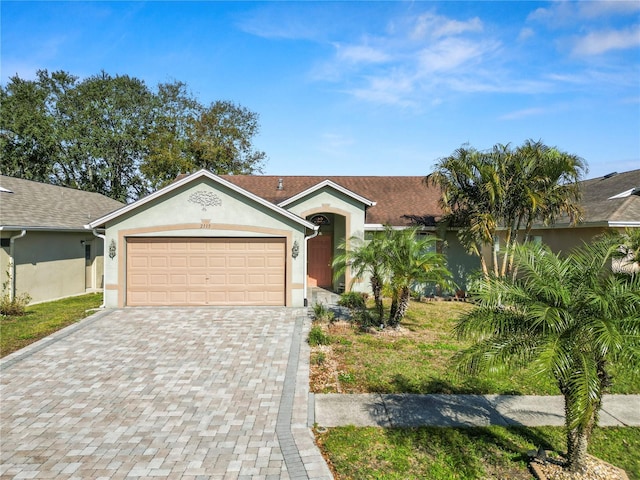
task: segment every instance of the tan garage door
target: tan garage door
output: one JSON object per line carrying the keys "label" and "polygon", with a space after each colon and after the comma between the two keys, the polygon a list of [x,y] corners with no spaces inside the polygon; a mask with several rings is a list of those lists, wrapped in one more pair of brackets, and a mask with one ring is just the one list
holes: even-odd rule
{"label": "tan garage door", "polygon": [[127,306],[195,305],[266,305],[281,306],[285,304],[285,241],[281,238],[128,238],[127,243]]}

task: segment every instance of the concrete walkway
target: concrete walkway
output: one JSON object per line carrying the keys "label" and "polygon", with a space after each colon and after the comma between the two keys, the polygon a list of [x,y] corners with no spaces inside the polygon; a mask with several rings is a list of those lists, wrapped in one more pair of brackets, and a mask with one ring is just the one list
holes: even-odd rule
{"label": "concrete walkway", "polygon": [[[442,395],[438,394],[426,395],[402,394],[393,395],[375,394],[352,395],[346,394],[314,394],[313,399],[315,406],[315,421],[319,426],[330,427],[349,425],[360,426],[403,427],[429,426],[460,427],[497,425],[508,426],[514,425],[533,426],[564,426],[564,405],[562,396],[459,395]],[[599,421],[599,426],[640,426],[640,395],[605,395]]]}
{"label": "concrete walkway", "polygon": [[101,312],[0,360],[0,478],[123,479],[331,479],[331,474],[315,443],[309,426],[307,334],[310,324],[306,309],[268,308],[134,308]]}

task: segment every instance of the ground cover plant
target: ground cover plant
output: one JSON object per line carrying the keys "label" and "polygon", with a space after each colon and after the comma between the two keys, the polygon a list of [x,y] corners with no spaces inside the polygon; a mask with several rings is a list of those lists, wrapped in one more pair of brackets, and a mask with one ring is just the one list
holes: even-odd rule
{"label": "ground cover plant", "polygon": [[[337,480],[356,479],[426,479],[435,480],[476,479],[534,479],[527,466],[528,452],[542,447],[549,450],[566,451],[565,432],[561,427],[501,427],[455,428],[426,427],[411,429],[386,429],[375,427],[358,428],[350,427],[329,428],[325,433],[316,433],[317,441]],[[631,480],[640,480],[640,458],[636,453],[640,448],[640,428],[603,428],[595,430],[589,450],[591,454],[624,469]]]}
{"label": "ground cover plant", "polygon": [[0,357],[5,356],[49,335],[54,332],[78,321],[92,313],[91,310],[100,306],[102,302],[102,294],[94,293],[55,301],[43,303],[27,307],[24,316],[0,316]]}
{"label": "ground cover plant", "polygon": [[[311,347],[311,390],[316,393],[421,393],[506,394],[560,395],[556,383],[533,375],[531,369],[524,369],[508,376],[484,372],[476,376],[458,374],[451,367],[451,359],[458,352],[468,347],[470,342],[457,340],[453,334],[453,329],[461,315],[471,310],[473,304],[465,302],[433,300],[424,302],[413,301],[399,329],[373,328],[364,330],[356,323],[339,319],[329,322],[313,322],[328,336],[328,344]],[[620,370],[613,365],[611,371],[614,381],[610,393],[623,394],[640,393],[640,382],[628,372]],[[368,304],[370,309],[374,308],[372,300]]]}

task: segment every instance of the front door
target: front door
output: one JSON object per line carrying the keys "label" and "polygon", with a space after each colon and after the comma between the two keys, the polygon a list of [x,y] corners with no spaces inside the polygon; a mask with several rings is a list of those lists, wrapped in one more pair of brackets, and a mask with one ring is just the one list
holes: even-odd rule
{"label": "front door", "polygon": [[308,268],[309,286],[317,286],[327,288],[332,287],[332,271],[331,267],[332,253],[332,237],[329,235],[319,235],[309,240],[308,245]]}

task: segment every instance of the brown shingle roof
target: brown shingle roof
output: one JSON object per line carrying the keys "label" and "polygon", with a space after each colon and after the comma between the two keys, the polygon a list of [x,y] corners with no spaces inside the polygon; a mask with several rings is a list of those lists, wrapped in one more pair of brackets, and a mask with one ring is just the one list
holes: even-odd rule
{"label": "brown shingle roof", "polygon": [[[425,184],[423,176],[290,176],[264,175],[221,175],[221,177],[250,192],[261,197],[270,202],[278,204],[324,181],[329,180],[352,192],[375,202],[374,206],[367,208],[365,223],[370,224],[380,224],[398,226],[405,226],[412,223],[411,218],[440,218],[442,211],[438,204],[440,190],[435,187]],[[283,190],[278,190],[278,185],[281,178]]]}
{"label": "brown shingle roof", "polygon": [[91,220],[102,216],[123,206],[124,204],[100,194],[0,175],[0,226],[58,229],[82,229]]}

